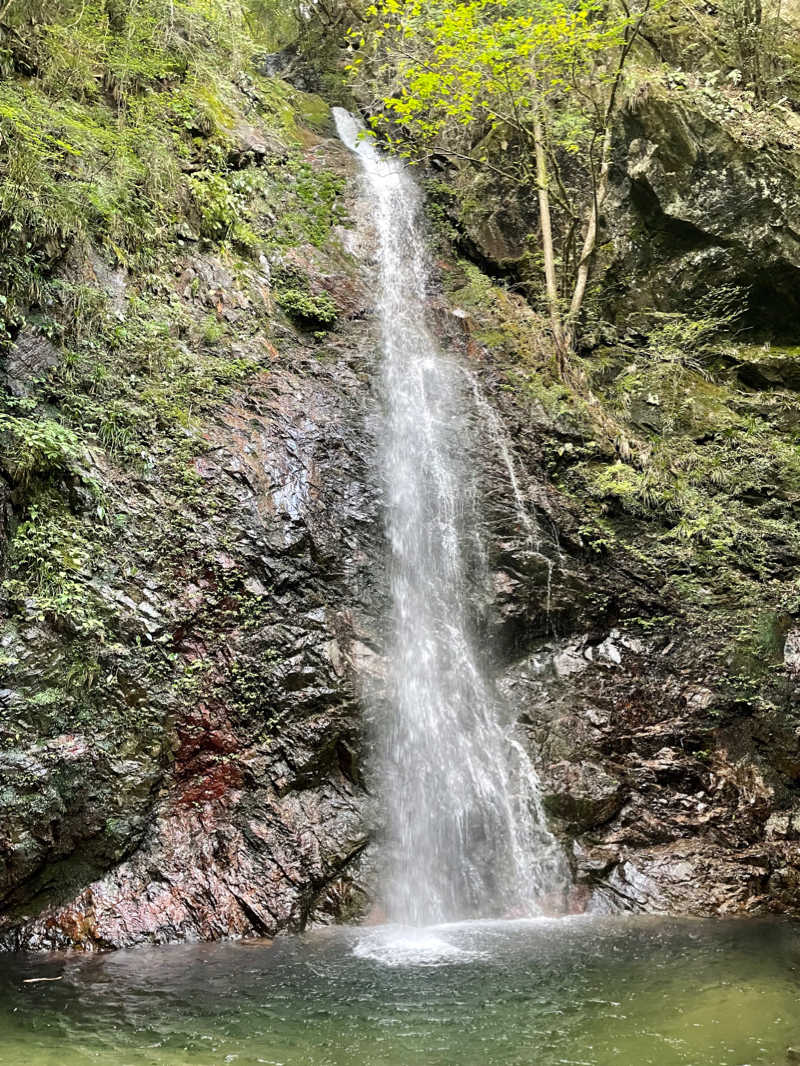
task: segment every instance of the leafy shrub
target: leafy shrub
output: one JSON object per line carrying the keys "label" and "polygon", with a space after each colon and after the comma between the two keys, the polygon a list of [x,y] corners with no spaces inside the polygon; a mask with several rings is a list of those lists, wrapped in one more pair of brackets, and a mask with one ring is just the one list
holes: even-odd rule
{"label": "leafy shrub", "polygon": [[288,288],[280,290],[276,293],[276,302],[293,318],[303,324],[320,328],[330,328],[336,320],[338,314],[336,306],[332,299],[326,294],[314,294],[298,288]]}
{"label": "leafy shrub", "polygon": [[[103,244],[122,261],[155,259],[158,247],[173,236],[185,188],[180,161],[193,157],[219,164],[224,152],[231,110],[226,100],[225,72],[241,68],[253,46],[245,30],[241,5],[223,0],[138,0],[134,6],[117,0],[63,0],[47,3],[6,4],[6,28],[0,28],[0,63],[11,54],[2,45],[14,41],[15,64],[30,77],[2,79],[0,90],[0,286],[8,297],[3,316],[9,320],[19,307],[39,302],[41,280],[75,240],[87,238]],[[214,186],[208,223],[214,229],[231,225],[223,189]],[[217,141],[198,144],[195,133]]]}
{"label": "leafy shrub", "polygon": [[204,344],[212,347],[216,346],[225,335],[225,325],[216,314],[207,314],[203,322],[202,327],[201,338]]}
{"label": "leafy shrub", "polygon": [[84,452],[75,433],[64,425],[50,418],[37,419],[30,417],[0,413],[0,456],[16,482],[25,486],[36,477],[45,478],[54,473],[66,473],[72,470],[77,462],[83,458]]}
{"label": "leafy shrub", "polygon": [[237,204],[227,180],[220,174],[204,169],[189,179],[190,188],[201,218],[201,232],[204,237],[213,240],[223,240],[229,235],[236,221],[237,215]]}
{"label": "leafy shrub", "polygon": [[27,609],[42,618],[51,618],[68,625],[77,632],[102,636],[104,627],[96,611],[95,597],[86,583],[97,555],[97,546],[87,541],[82,524],[59,503],[42,496],[40,503],[31,505],[26,518],[16,530],[11,545],[9,561],[10,578],[3,583],[2,589],[11,601],[24,601]]}

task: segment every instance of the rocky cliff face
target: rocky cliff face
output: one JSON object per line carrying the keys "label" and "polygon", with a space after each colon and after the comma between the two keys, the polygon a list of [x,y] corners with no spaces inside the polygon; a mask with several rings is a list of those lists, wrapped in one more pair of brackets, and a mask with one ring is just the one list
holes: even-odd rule
{"label": "rocky cliff face", "polygon": [[[73,579],[103,631],[98,640],[71,603],[71,614],[31,597],[10,608],[2,647],[5,662],[2,844],[3,944],[11,948],[99,947],[273,932],[360,906],[348,872],[365,845],[355,666],[373,654],[381,554],[376,487],[371,473],[373,405],[369,384],[376,356],[370,310],[368,232],[333,226],[324,244],[298,243],[253,267],[197,247],[173,261],[161,297],[175,314],[200,323],[213,347],[248,368],[245,377],[201,411],[177,456],[168,442],[147,455],[145,469],[96,449],[85,455],[86,469],[46,492],[68,495],[67,517],[81,532],[97,521],[97,493],[72,482],[91,478],[114,513],[113,534],[76,562]],[[273,268],[333,302],[338,324],[332,334],[276,311]],[[58,359],[48,342],[23,336],[12,350],[5,369],[12,389],[30,392]],[[345,179],[341,217],[360,217],[347,152],[331,139],[310,136],[301,164]],[[31,506],[23,486],[9,492],[6,520],[14,537]],[[119,322],[131,320],[135,280],[119,274]],[[12,539],[8,575],[23,580]],[[96,272],[99,256],[94,251],[74,269]]]}
{"label": "rocky cliff face", "polygon": [[[760,646],[738,630],[739,616],[727,582],[734,580],[722,558],[711,560],[721,573],[703,571],[704,595],[696,602],[689,582],[677,582],[666,561],[683,571],[686,555],[673,559],[672,523],[657,513],[617,514],[612,494],[596,509],[584,482],[576,493],[577,452],[600,450],[598,431],[581,422],[563,390],[555,401],[540,388],[523,387],[503,355],[482,345],[480,337],[495,337],[497,308],[484,289],[476,304],[474,284],[457,288],[453,298],[470,307],[459,345],[462,359],[472,364],[499,418],[504,436],[494,439],[484,425],[486,490],[493,549],[492,643],[500,692],[517,711],[543,782],[546,806],[571,858],[575,882],[570,904],[576,911],[641,911],[700,915],[781,913],[796,915],[800,906],[796,868],[800,838],[800,669],[796,649],[800,630],[789,615],[773,615],[774,585],[744,608],[749,621],[757,614],[766,628]],[[512,303],[501,312],[524,330],[525,305]],[[509,478],[509,459],[516,473],[516,493]],[[660,557],[659,540],[666,537],[667,553]],[[791,502],[785,516],[791,534]],[[759,501],[751,501],[755,523]]]}
{"label": "rocky cliff face", "polygon": [[[255,124],[239,130],[238,160],[271,180],[268,228],[335,191],[335,211],[321,230],[299,231],[257,262],[234,256],[191,233],[150,287],[90,247],[62,266],[104,296],[113,328],[77,366],[39,333],[20,332],[5,361],[8,387],[58,413],[93,417],[92,399],[101,389],[108,418],[91,448],[67,454],[44,481],[11,465],[4,481],[7,591],[2,731],[2,942],[7,948],[104,947],[234,935],[265,935],[363,911],[370,895],[364,856],[373,819],[365,786],[360,679],[380,674],[383,584],[379,486],[371,469],[376,415],[371,238],[349,158],[325,125],[325,109],[316,104],[316,127],[291,154]],[[797,500],[796,353],[744,346],[716,350],[707,366],[662,364],[634,329],[632,313],[682,309],[702,286],[752,279],[749,311],[789,335],[798,321],[795,156],[779,171],[757,145],[742,145],[704,113],[650,101],[630,112],[606,225],[612,249],[606,275],[630,280],[608,298],[617,338],[586,357],[587,390],[581,395],[553,381],[534,315],[522,300],[441,248],[442,291],[430,300],[443,341],[473,370],[489,406],[481,411],[494,592],[486,633],[502,691],[517,709],[545,783],[548,808],[574,862],[574,909],[640,909],[689,913],[800,913],[800,754]],[[515,242],[497,211],[490,227],[471,231],[485,265]],[[137,375],[139,417],[151,427],[146,445],[129,420],[123,370]],[[139,362],[109,363],[105,353],[135,340]],[[663,443],[674,466],[656,464]],[[157,311],[165,331],[148,327]]]}
{"label": "rocky cliff face", "polygon": [[735,97],[685,76],[685,84],[653,86],[652,95],[634,103],[624,119],[614,193],[607,215],[615,252],[612,269],[616,279],[629,279],[622,302],[615,309],[618,318],[636,310],[692,309],[709,289],[726,285],[739,288],[751,324],[767,335],[790,341],[797,335],[800,313],[797,298],[800,267],[800,243],[796,222],[800,211],[798,157],[800,146],[800,119],[790,107],[779,108],[761,125]]}
{"label": "rocky cliff face", "polygon": [[[688,77],[668,96],[656,86],[632,102],[620,130],[605,218],[600,293],[606,312],[579,361],[578,382],[566,386],[549,373],[529,308],[462,262],[445,282],[466,315],[469,349],[482,363],[485,386],[500,410],[531,500],[535,501],[552,571],[543,578],[507,493],[495,517],[501,646],[500,684],[527,724],[554,821],[572,843],[578,907],[690,913],[797,913],[800,797],[800,721],[796,568],[798,559],[797,370],[798,184],[797,117],[790,109],[759,126],[750,110]],[[452,217],[465,245],[502,272],[513,262],[519,215],[488,195],[478,208],[464,193],[464,172],[454,177],[455,202],[471,205]],[[725,289],[735,294],[735,329],[724,337],[697,308]]]}

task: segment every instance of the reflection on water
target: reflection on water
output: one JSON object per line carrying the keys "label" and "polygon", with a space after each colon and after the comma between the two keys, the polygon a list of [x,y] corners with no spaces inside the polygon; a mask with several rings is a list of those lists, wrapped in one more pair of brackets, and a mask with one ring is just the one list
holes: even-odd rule
{"label": "reflection on water", "polygon": [[[0,1063],[18,1066],[223,1066],[542,1066],[583,1063],[589,1066],[785,1066],[789,1046],[800,1046],[800,926],[774,922],[577,919],[463,923],[415,932],[396,927],[326,930],[265,945],[235,943],[144,949],[101,956],[5,957],[0,964]],[[57,982],[22,983],[33,977],[62,977]]]}

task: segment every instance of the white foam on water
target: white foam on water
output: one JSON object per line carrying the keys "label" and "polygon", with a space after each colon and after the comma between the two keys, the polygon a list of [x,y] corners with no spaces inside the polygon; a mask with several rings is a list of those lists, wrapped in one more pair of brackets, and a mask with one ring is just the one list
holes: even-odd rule
{"label": "white foam on water", "polygon": [[354,957],[379,963],[388,967],[432,967],[466,963],[505,955],[509,948],[516,947],[529,936],[540,938],[559,931],[582,926],[589,931],[603,927],[595,915],[578,914],[574,915],[547,915],[491,919],[475,919],[439,923],[433,926],[421,927],[389,924],[365,929],[347,931],[348,939],[355,934],[351,952]]}
{"label": "white foam on water", "polygon": [[397,926],[387,926],[372,930],[358,938],[352,951],[355,957],[376,962],[389,967],[425,967],[470,962],[482,956],[482,952],[463,948],[440,935],[436,928],[424,928]]}

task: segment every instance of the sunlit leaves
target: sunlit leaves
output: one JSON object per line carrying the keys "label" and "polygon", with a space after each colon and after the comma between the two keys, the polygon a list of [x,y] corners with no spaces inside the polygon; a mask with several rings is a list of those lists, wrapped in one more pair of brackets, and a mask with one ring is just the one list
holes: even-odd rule
{"label": "sunlit leaves", "polygon": [[[524,131],[534,110],[542,112],[557,100],[560,111],[577,88],[597,93],[611,74],[605,57],[621,44],[625,19],[612,19],[596,0],[580,0],[572,4],[557,0],[438,0],[424,4],[416,0],[381,0],[366,10],[375,28],[361,37],[374,42],[379,33],[396,66],[398,89],[384,97],[385,112],[415,137],[433,141],[452,125],[462,128],[482,126],[492,129],[503,123]],[[570,152],[579,150],[581,121],[575,116],[563,126],[563,144]],[[352,66],[357,68],[362,58],[357,55]]]}

